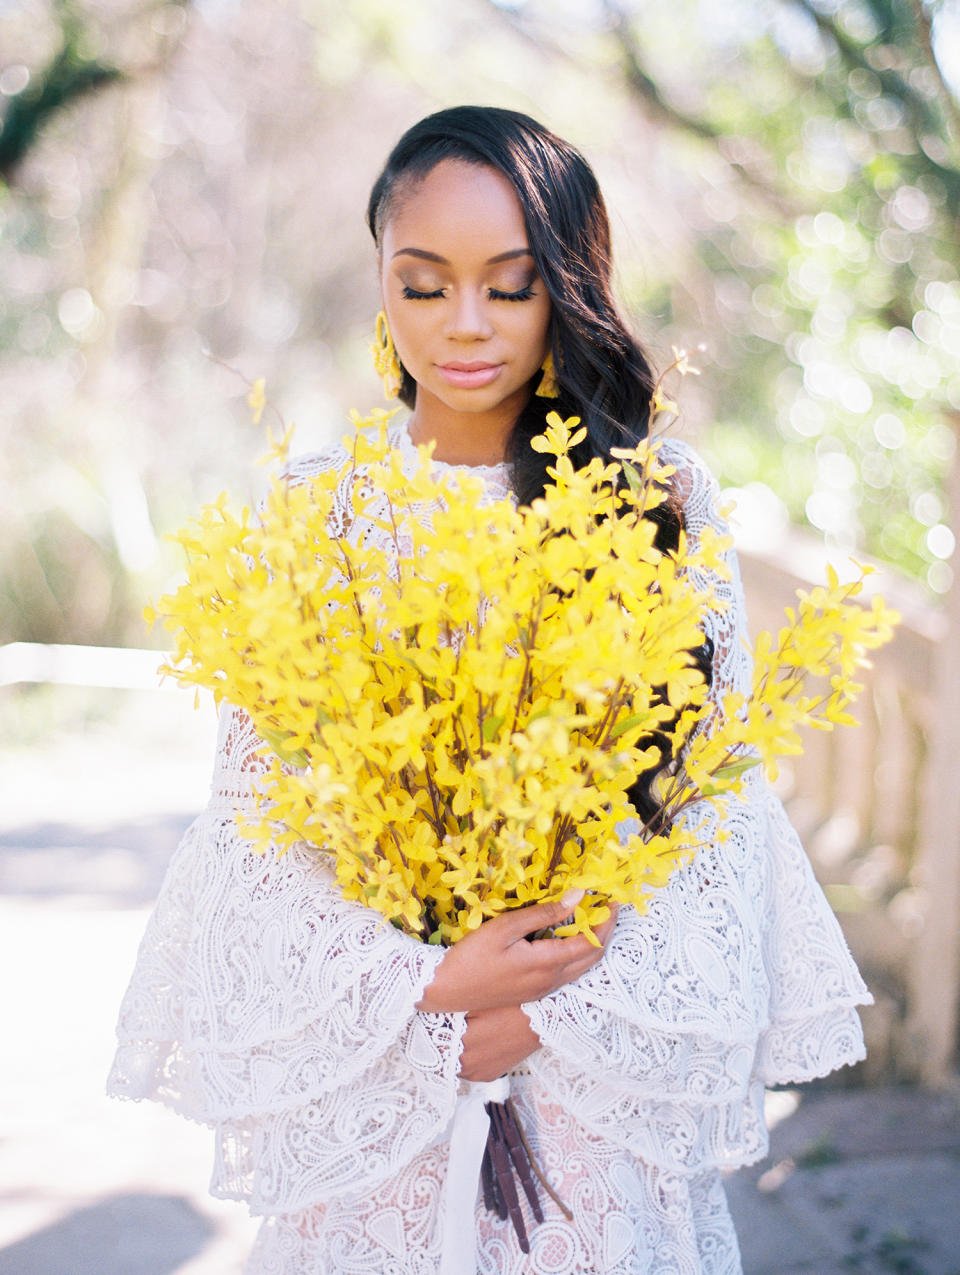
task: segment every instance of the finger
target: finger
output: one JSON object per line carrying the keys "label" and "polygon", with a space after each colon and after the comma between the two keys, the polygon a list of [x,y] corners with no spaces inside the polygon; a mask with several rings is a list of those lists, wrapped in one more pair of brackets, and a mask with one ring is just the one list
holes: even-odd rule
{"label": "finger", "polygon": [[604,946],[592,944],[585,936],[579,935],[562,939],[548,940],[532,944],[549,962],[544,968],[545,975],[552,978],[555,987],[574,980],[604,957]]}
{"label": "finger", "polygon": [[526,945],[526,951],[530,953],[530,957],[550,965],[563,966],[573,964],[584,959],[598,950],[585,934],[576,934],[562,937],[552,937],[534,940]]}
{"label": "finger", "polygon": [[604,949],[600,947],[591,949],[592,954],[567,969],[565,976],[565,983],[572,983],[591,970],[602,960]]}
{"label": "finger", "polygon": [[561,923],[571,915],[579,902],[584,898],[585,890],[568,890],[561,900],[533,905],[503,913],[497,920],[509,936],[508,941],[518,940],[535,931]]}
{"label": "finger", "polygon": [[601,946],[601,950],[605,950],[613,936],[615,928],[615,923],[610,922],[606,922],[601,926],[594,928],[594,934]]}
{"label": "finger", "polygon": [[606,949],[602,942],[592,943],[586,938],[583,938],[584,948],[573,956],[572,964],[589,967],[603,958]]}
{"label": "finger", "polygon": [[604,947],[606,946],[612,937],[617,924],[618,905],[613,902],[610,906],[611,914],[609,918],[595,927],[593,932]]}
{"label": "finger", "polygon": [[[568,964],[567,979],[572,980],[601,961],[606,953],[607,945],[613,933],[616,920],[612,918],[593,931],[598,943],[591,943],[585,936],[577,936],[581,945],[575,950],[571,950],[571,958]],[[573,938],[564,941],[569,944],[574,943]]]}

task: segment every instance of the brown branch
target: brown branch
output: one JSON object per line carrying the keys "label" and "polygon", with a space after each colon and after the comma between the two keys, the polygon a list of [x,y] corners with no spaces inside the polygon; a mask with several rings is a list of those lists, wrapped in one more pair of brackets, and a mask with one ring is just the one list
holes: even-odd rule
{"label": "brown branch", "polygon": [[688,114],[667,101],[656,82],[645,69],[640,48],[627,13],[611,0],[604,0],[603,8],[611,23],[613,35],[619,47],[627,87],[656,116],[669,127],[678,128],[714,145],[726,163],[755,191],[774,207],[780,216],[793,218],[803,210],[771,181],[747,166],[745,162],[724,153],[723,143],[730,136],[705,119]]}
{"label": "brown branch", "polygon": [[524,662],[511,731],[511,736],[518,728],[520,712],[527,697],[532,668],[531,657],[531,652],[534,648],[545,601],[546,590],[542,590],[538,598],[535,612],[532,616],[530,629],[524,635]]}
{"label": "brown branch", "polygon": [[[628,16],[614,3],[604,3],[604,9],[611,21],[615,41],[620,48],[624,80],[633,97],[641,102],[662,123],[669,127],[683,130],[714,146],[722,152],[723,132],[705,120],[688,114],[670,103],[660,91],[655,81],[643,67],[638,46],[628,26]],[[494,0],[488,0],[489,7],[522,38],[535,47],[540,55],[546,52],[582,69],[580,56],[566,48],[552,36],[548,27],[535,27],[519,12],[508,10]],[[723,159],[738,176],[776,210],[780,217],[792,219],[805,209],[740,161],[723,154]]]}
{"label": "brown branch", "polygon": [[[899,99],[907,110],[918,130],[924,128],[929,118],[930,111],[929,104],[925,97],[910,85],[909,81],[898,71],[892,67],[877,67],[871,62],[864,47],[845,31],[837,20],[821,10],[810,0],[792,0],[815,23],[818,29],[830,39],[843,59],[851,68],[867,70],[878,79],[884,91]],[[924,156],[935,169],[943,170],[944,166],[936,163],[923,152]]]}
{"label": "brown branch", "polygon": [[505,1104],[513,1118],[517,1132],[526,1151],[531,1165],[540,1183],[564,1214],[568,1221],[573,1221],[573,1213],[551,1186],[540,1168],[529,1144],[515,1109],[512,1098],[507,1097]]}
{"label": "brown branch", "polygon": [[612,29],[623,58],[623,69],[629,86],[664,122],[681,128],[701,138],[716,143],[722,134],[710,123],[680,110],[665,99],[657,84],[643,67],[639,47],[628,16],[618,5],[609,0],[604,0],[603,10],[611,22]]}

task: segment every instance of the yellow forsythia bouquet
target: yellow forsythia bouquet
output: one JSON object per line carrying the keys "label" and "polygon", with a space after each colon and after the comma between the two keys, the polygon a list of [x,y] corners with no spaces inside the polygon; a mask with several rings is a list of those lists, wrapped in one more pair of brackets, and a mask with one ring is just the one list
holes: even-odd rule
{"label": "yellow forsythia bouquet", "polygon": [[[332,860],[344,896],[369,904],[411,935],[448,945],[504,909],[560,896],[571,886],[588,891],[564,933],[585,932],[606,916],[608,899],[644,907],[647,899],[700,845],[693,803],[739,791],[745,770],[800,748],[798,727],[846,722],[856,671],[889,635],[895,616],[876,598],[869,610],[854,601],[863,581],[817,589],[802,599],[778,637],[757,640],[752,695],[727,695],[719,712],[690,653],[704,642],[704,613],[722,604],[694,580],[723,579],[726,542],[707,528],[694,548],[683,536],[675,554],[658,551],[650,509],[664,499],[671,472],[647,443],[575,470],[568,454],[586,432],[552,414],[533,447],[553,454],[550,487],[529,508],[490,499],[481,480],[465,470],[435,471],[424,447],[414,472],[386,442],[386,415],[378,413],[346,439],[343,467],[302,482],[275,478],[258,518],[232,516],[223,497],[177,537],[188,557],[188,580],[157,607],[177,643],[171,673],[247,711],[273,756],[258,797],[257,817],[241,826],[254,843],[306,844]],[[657,767],[657,817],[629,835],[619,825],[636,814],[627,792],[640,773]]]}

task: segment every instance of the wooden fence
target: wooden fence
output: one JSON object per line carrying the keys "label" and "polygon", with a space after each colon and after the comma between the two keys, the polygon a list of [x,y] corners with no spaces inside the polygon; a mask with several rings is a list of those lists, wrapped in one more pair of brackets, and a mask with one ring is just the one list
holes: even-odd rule
{"label": "wooden fence", "polygon": [[[829,732],[808,731],[804,756],[783,767],[777,785],[876,1000],[863,1014],[869,1053],[857,1079],[870,1081],[911,1079],[937,1085],[949,1080],[955,1063],[958,981],[955,956],[939,936],[960,931],[960,910],[956,906],[960,845],[949,855],[941,844],[928,844],[937,821],[928,819],[928,802],[943,800],[931,782],[933,727],[943,709],[940,658],[946,631],[946,618],[906,582],[878,572],[876,588],[903,616],[894,641],[876,654],[855,711],[861,725]],[[797,589],[825,581],[826,552],[802,533],[791,531],[769,554],[740,553],[751,632],[782,626],[784,607],[794,602]]]}

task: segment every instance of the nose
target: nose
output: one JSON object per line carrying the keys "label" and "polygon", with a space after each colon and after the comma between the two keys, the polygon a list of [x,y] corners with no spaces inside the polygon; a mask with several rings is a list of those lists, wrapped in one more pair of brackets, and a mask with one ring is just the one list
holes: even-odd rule
{"label": "nose", "polygon": [[493,335],[493,327],[490,317],[487,299],[483,290],[472,288],[462,288],[455,292],[453,305],[449,307],[447,314],[446,334],[451,340],[466,341],[486,340]]}

